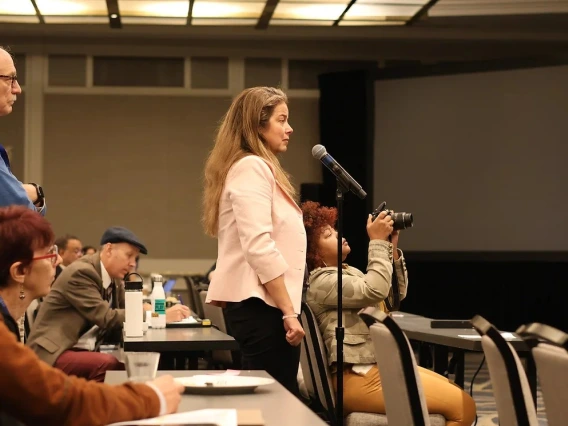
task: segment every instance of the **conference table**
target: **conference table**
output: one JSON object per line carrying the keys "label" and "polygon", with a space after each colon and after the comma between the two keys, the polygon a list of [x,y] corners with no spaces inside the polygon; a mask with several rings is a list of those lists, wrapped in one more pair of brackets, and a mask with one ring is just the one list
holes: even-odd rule
{"label": "conference table", "polygon": [[[283,426],[296,425],[323,426],[327,424],[304,404],[276,381],[272,384],[260,386],[252,393],[237,395],[215,395],[183,394],[178,412],[206,409],[217,409],[260,410],[264,421],[263,426]],[[207,374],[219,374],[219,371],[198,370],[200,371],[158,371],[157,376],[169,374],[175,377],[183,377]],[[125,371],[106,371],[105,383],[112,384],[120,384],[128,379]],[[264,371],[241,371],[239,375],[271,378],[269,374]],[[135,425],[136,421],[131,423]]]}
{"label": "conference table", "polygon": [[[481,341],[476,330],[472,328],[431,328],[432,319],[418,315],[402,312],[396,312],[392,314],[393,318],[409,339],[421,343],[419,347],[419,365],[429,368],[429,348],[433,346],[433,367],[435,372],[446,376],[449,368],[448,356],[451,350],[453,356],[451,361],[455,367],[455,383],[464,389],[465,351],[483,352]],[[529,348],[522,339],[513,333],[506,339],[520,356],[526,358],[526,372],[533,399],[536,405],[537,376],[536,367]]]}
{"label": "conference table", "polygon": [[[170,328],[157,329],[150,328],[142,337],[123,337],[123,347],[124,351],[133,352],[158,352],[161,354],[160,363],[160,369],[172,369],[174,368],[185,369],[185,366],[180,363],[173,362],[174,359],[182,359],[187,358],[191,369],[197,369],[197,360],[200,354],[204,352],[216,350],[238,350],[238,344],[234,338],[212,327]],[[173,366],[178,363],[177,367]]]}

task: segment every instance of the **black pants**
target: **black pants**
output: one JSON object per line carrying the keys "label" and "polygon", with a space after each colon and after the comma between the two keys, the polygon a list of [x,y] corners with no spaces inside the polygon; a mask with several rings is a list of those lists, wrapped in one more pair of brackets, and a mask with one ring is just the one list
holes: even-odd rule
{"label": "black pants", "polygon": [[282,317],[282,313],[279,309],[269,306],[259,298],[253,297],[237,303],[228,303],[225,312],[228,327],[231,334],[239,344],[242,355],[242,370],[265,370],[280,383],[295,395],[299,396],[297,377],[300,354],[300,346],[293,347],[285,340],[286,333]]}

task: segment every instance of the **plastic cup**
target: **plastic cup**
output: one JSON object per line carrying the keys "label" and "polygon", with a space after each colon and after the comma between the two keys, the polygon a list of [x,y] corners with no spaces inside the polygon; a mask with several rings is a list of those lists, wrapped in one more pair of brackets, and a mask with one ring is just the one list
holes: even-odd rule
{"label": "plastic cup", "polygon": [[128,380],[134,382],[145,382],[153,380],[157,373],[160,356],[160,353],[154,352],[125,352],[124,354],[125,364]]}

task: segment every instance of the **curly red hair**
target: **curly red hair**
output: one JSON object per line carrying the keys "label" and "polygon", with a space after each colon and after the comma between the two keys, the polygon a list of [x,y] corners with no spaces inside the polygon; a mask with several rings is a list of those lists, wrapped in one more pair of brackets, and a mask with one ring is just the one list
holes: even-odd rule
{"label": "curly red hair", "polygon": [[309,272],[325,265],[318,252],[318,244],[323,228],[327,226],[335,227],[337,220],[337,209],[323,206],[316,202],[311,201],[307,201],[301,204],[302,213],[307,236],[307,263]]}

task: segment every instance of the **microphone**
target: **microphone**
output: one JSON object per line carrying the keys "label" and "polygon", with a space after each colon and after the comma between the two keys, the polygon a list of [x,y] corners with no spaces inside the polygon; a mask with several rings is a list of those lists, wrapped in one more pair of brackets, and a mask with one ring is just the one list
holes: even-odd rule
{"label": "microphone", "polygon": [[332,156],[328,154],[324,146],[317,144],[312,149],[312,156],[316,159],[321,161],[336,177],[343,186],[361,199],[365,198],[367,194],[362,188],[339,164]]}

